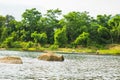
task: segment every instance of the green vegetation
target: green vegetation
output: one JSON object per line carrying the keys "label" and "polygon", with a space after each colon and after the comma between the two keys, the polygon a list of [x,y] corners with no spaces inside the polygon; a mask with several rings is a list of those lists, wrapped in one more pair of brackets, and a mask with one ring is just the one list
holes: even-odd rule
{"label": "green vegetation", "polygon": [[62,15],[62,11],[58,9],[55,9],[47,10],[48,11],[44,14],[43,14],[35,8],[31,8],[33,9],[27,9],[22,15],[22,20],[20,21],[15,20],[15,19],[12,15],[8,15],[4,16],[0,15],[0,46],[1,48],[12,49],[26,50],[33,51],[55,50],[69,52],[73,52],[73,48],[75,51],[76,52],[82,52],[95,53],[98,49],[100,54],[107,54],[105,53],[112,54],[120,54],[120,46],[118,50],[114,49],[106,48],[107,45],[112,44],[119,44],[120,42],[120,15],[118,14],[111,16],[113,15],[105,15],[107,14],[101,15],[97,15],[96,18],[91,17],[88,12],[78,12],[72,11],[74,12],[69,12],[68,14]]}

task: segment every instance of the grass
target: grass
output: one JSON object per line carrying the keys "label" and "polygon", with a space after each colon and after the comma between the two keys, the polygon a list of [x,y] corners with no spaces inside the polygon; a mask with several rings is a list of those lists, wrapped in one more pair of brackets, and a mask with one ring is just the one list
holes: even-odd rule
{"label": "grass", "polygon": [[44,52],[48,51],[49,53],[49,51],[56,52],[60,52],[64,53],[62,52],[67,53],[80,53],[87,54],[85,53],[90,54],[96,54],[97,50],[99,53],[99,54],[104,55],[120,55],[120,44],[108,44],[110,45],[106,45],[103,49],[89,48],[80,47],[78,48],[58,48],[53,50],[53,49],[41,47],[31,48],[9,48],[6,50],[12,50],[25,51],[31,51],[42,52],[46,51]]}
{"label": "grass", "polygon": [[70,48],[60,48],[56,51],[66,52],[71,53],[69,52],[78,53],[93,53],[97,51],[92,49],[86,48],[72,48],[74,49]]}
{"label": "grass", "polygon": [[120,55],[120,50],[115,50],[111,49],[113,50],[99,50],[99,53],[102,54],[115,55]]}
{"label": "grass", "polygon": [[24,48],[21,50],[26,51],[31,51],[42,52],[46,49],[42,47],[37,48],[39,47],[36,48]]}
{"label": "grass", "polygon": [[97,50],[98,51],[100,55],[120,55],[120,44],[110,44],[106,45],[103,49],[91,48],[83,48],[85,47],[76,48],[72,49],[74,48],[59,48],[55,51],[58,51],[68,53],[74,52],[75,53],[84,53],[82,54],[86,53],[91,54],[96,54]]}
{"label": "grass", "polygon": [[106,46],[106,49],[100,50],[99,51],[100,54],[105,54],[116,55],[120,55],[120,44],[110,44]]}

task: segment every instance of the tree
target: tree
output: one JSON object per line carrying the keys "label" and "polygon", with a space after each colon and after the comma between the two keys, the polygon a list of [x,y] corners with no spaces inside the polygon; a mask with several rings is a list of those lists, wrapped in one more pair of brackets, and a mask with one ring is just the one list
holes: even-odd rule
{"label": "tree", "polygon": [[3,27],[2,30],[0,41],[2,42],[9,36],[8,31],[9,30],[5,27]]}
{"label": "tree", "polygon": [[5,23],[6,18],[5,17],[0,15],[0,29]]}
{"label": "tree", "polygon": [[[0,15],[0,38],[2,35],[3,27],[5,24],[5,17],[4,17]],[[1,41],[1,40],[0,39],[0,41]]]}
{"label": "tree", "polygon": [[63,20],[65,21],[61,21],[62,26],[64,24],[65,24],[67,33],[67,35],[69,43],[73,42],[77,37],[77,35],[78,37],[80,33],[81,34],[84,30],[84,32],[88,32],[89,25],[90,21],[90,15],[89,17],[88,12],[80,12],[82,13],[78,12],[73,12],[75,11],[71,12],[66,15],[64,15],[64,19]]}
{"label": "tree", "polygon": [[12,33],[11,32],[15,30],[15,22],[16,24],[15,18],[11,15],[6,15],[6,19],[5,26],[10,29],[9,30],[10,32],[8,33]]}
{"label": "tree", "polygon": [[13,37],[8,37],[4,40],[6,41],[3,41],[2,47],[8,48],[7,47],[11,48],[13,43]]}
{"label": "tree", "polygon": [[31,39],[31,33],[33,33],[37,28],[38,27],[37,24],[42,15],[41,14],[40,12],[35,9],[37,8],[33,8],[31,9],[27,9],[22,15],[22,19],[23,17],[22,22],[24,29],[27,33],[26,37],[27,35],[27,41],[30,41]]}
{"label": "tree", "polygon": [[17,22],[16,23],[16,27],[15,25],[16,29],[15,31],[17,35],[16,38],[16,40],[20,41],[21,39],[20,38],[22,35],[22,30],[24,30],[23,27],[23,25],[21,21]]}
{"label": "tree", "polygon": [[54,29],[60,28],[60,25],[58,24],[59,22],[59,17],[61,14],[61,10],[57,9],[52,10],[54,9],[49,9],[51,10],[47,10],[47,13],[43,16],[45,17],[43,17],[39,20],[39,24],[40,26],[41,32],[45,32],[46,33],[48,38],[48,42],[49,44],[53,44],[54,42]]}
{"label": "tree", "polygon": [[54,43],[55,45],[59,45],[61,47],[65,46],[66,43],[67,45],[67,39],[66,32],[66,28],[65,25],[62,29],[58,29],[55,31],[54,38]]}
{"label": "tree", "polygon": [[111,40],[111,38],[110,34],[111,36],[110,31],[111,27],[108,25],[108,22],[111,17],[111,15],[107,15],[106,14],[102,15],[97,15],[97,18],[96,19],[92,18],[91,17],[90,26],[88,30],[90,30],[88,32],[90,33],[90,37],[92,40],[92,44],[102,44],[100,43],[104,44],[109,43]]}
{"label": "tree", "polygon": [[90,41],[89,37],[89,33],[84,32],[78,36],[75,41],[74,40],[75,45],[80,45],[87,46],[89,43],[89,39]]}
{"label": "tree", "polygon": [[108,23],[110,27],[111,25],[112,29],[110,30],[111,34],[112,38],[113,36],[113,41],[111,42],[120,42],[120,15],[116,15],[110,19]]}
{"label": "tree", "polygon": [[45,44],[47,41],[47,37],[46,33],[44,33],[38,34],[36,31],[30,35],[32,36],[30,37],[34,38],[35,43]]}
{"label": "tree", "polygon": [[96,19],[92,18],[91,19],[90,25],[88,31],[90,35],[90,39],[92,40],[91,44],[95,44],[99,43],[99,39],[98,32],[97,31],[100,25],[97,23]]}
{"label": "tree", "polygon": [[99,38],[99,42],[100,44],[104,44],[109,43],[111,39],[110,38],[110,32],[106,27],[100,26],[99,26],[98,30],[97,30]]}
{"label": "tree", "polygon": [[108,24],[109,19],[110,21],[111,15],[107,15],[105,14],[103,15],[97,15],[97,20],[96,20],[98,24],[105,27],[109,29],[111,29],[111,28]]}
{"label": "tree", "polygon": [[98,40],[100,41],[97,41],[101,44],[102,43],[103,44],[110,43],[110,42],[112,39],[110,32],[111,26],[108,25],[108,22],[111,17],[111,15],[107,15],[106,14],[102,15],[97,15],[97,20],[96,21],[98,25],[99,25],[97,30],[99,38]]}

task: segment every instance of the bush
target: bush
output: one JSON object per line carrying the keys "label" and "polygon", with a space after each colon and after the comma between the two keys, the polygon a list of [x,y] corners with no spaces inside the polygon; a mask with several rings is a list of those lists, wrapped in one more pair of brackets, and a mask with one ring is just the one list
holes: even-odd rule
{"label": "bush", "polygon": [[75,45],[80,45],[87,46],[88,45],[90,40],[89,37],[89,33],[84,32],[78,36],[74,42]]}
{"label": "bush", "polygon": [[59,45],[51,45],[50,48],[52,50],[58,49],[59,47]]}
{"label": "bush", "polygon": [[7,37],[1,46],[5,48],[11,48],[12,46],[13,41],[13,37],[8,37],[8,39]]}
{"label": "bush", "polygon": [[35,32],[31,34],[31,37],[34,38],[34,42],[37,43],[43,44],[47,43],[47,37],[46,33],[42,33],[40,34],[35,31]]}
{"label": "bush", "polygon": [[26,48],[29,48],[34,46],[34,43],[30,41],[26,44]]}
{"label": "bush", "polygon": [[17,42],[13,42],[12,47],[15,48],[22,48],[21,42],[15,41]]}
{"label": "bush", "polygon": [[65,47],[67,43],[68,37],[67,39],[66,32],[66,27],[61,28],[63,29],[57,29],[55,32],[54,37],[54,42],[55,40],[54,44],[56,45],[59,45],[61,47]]}

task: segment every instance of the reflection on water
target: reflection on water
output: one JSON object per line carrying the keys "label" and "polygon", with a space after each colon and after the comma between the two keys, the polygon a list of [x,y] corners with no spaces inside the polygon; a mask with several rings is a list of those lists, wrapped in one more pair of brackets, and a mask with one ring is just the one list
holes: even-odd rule
{"label": "reflection on water", "polygon": [[10,51],[0,51],[0,56],[8,56],[12,55],[15,56],[19,56],[22,58],[23,62],[23,64],[10,64],[0,63],[0,79],[6,79],[19,80],[17,79],[24,80],[28,79],[33,80],[120,80],[120,57],[118,56],[114,56],[90,55],[71,54],[63,54],[65,57],[65,61],[63,62],[50,62],[38,60],[37,59],[36,57],[42,53],[36,52],[28,52]]}

